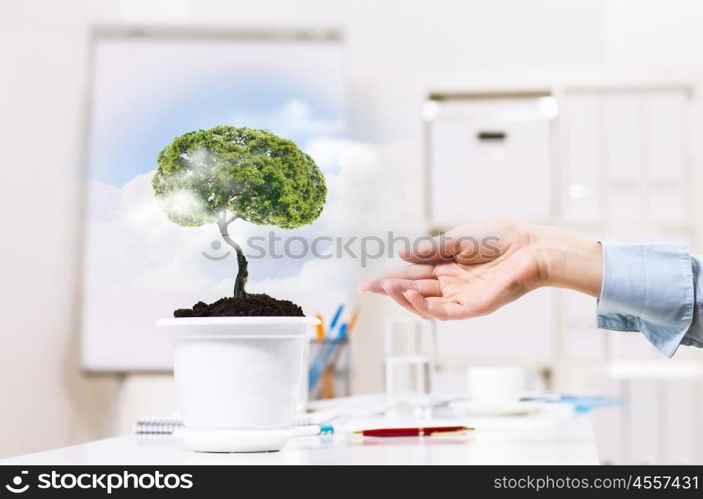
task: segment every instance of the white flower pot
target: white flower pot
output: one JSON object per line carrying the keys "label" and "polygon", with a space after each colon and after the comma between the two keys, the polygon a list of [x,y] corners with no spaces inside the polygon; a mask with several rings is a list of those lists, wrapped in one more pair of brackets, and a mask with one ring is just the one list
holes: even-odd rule
{"label": "white flower pot", "polygon": [[[281,436],[294,425],[296,406],[304,378],[304,349],[307,339],[307,327],[317,323],[317,319],[304,317],[191,317],[162,319],[156,325],[168,328],[173,341],[174,355],[174,374],[185,431],[182,436],[193,450],[222,452],[234,451],[278,450],[286,441]],[[272,442],[265,435],[276,435]]]}

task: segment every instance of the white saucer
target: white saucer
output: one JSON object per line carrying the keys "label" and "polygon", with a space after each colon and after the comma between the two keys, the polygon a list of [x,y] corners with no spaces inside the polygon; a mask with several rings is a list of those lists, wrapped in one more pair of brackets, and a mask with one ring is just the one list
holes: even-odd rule
{"label": "white saucer", "polygon": [[228,453],[237,452],[262,452],[279,451],[295,433],[294,429],[260,430],[237,430],[215,429],[183,428],[177,431],[175,436],[182,439],[190,450],[198,452]]}
{"label": "white saucer", "polygon": [[493,403],[483,403],[467,401],[455,401],[450,404],[451,408],[459,411],[467,415],[478,416],[508,416],[527,415],[538,411],[541,407],[541,402],[531,402]]}

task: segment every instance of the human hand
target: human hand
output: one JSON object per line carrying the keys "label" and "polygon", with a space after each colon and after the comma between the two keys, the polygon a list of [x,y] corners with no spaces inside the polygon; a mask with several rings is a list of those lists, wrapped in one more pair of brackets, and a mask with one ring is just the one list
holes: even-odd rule
{"label": "human hand", "polygon": [[423,317],[443,320],[468,318],[488,314],[532,290],[542,286],[568,287],[596,296],[600,294],[602,275],[602,259],[600,245],[552,227],[534,225],[512,220],[497,219],[472,223],[457,227],[432,240],[423,240],[407,251],[401,251],[400,256],[411,264],[365,281],[359,289],[387,295],[407,309]]}

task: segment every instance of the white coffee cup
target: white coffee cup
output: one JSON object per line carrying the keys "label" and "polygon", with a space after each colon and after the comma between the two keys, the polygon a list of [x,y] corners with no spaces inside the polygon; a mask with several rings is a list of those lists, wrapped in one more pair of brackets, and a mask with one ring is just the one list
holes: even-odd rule
{"label": "white coffee cup", "polygon": [[478,404],[510,404],[519,402],[522,393],[524,389],[524,374],[521,368],[509,366],[478,366],[467,369],[467,380],[469,395],[472,402]]}

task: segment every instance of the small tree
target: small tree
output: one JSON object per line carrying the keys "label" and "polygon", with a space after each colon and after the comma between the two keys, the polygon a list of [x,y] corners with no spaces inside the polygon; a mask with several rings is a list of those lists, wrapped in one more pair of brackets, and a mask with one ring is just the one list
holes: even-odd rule
{"label": "small tree", "polygon": [[326,187],[323,174],[310,156],[302,152],[292,141],[277,136],[267,130],[219,126],[214,128],[189,132],[175,139],[158,154],[158,167],[152,181],[153,191],[169,219],[182,226],[200,226],[207,223],[217,223],[222,239],[236,251],[238,268],[233,294],[236,299],[247,296],[245,289],[248,276],[248,263],[241,246],[229,237],[228,224],[239,218],[260,225],[273,225],[288,229],[311,223],[320,215],[326,198]]}

